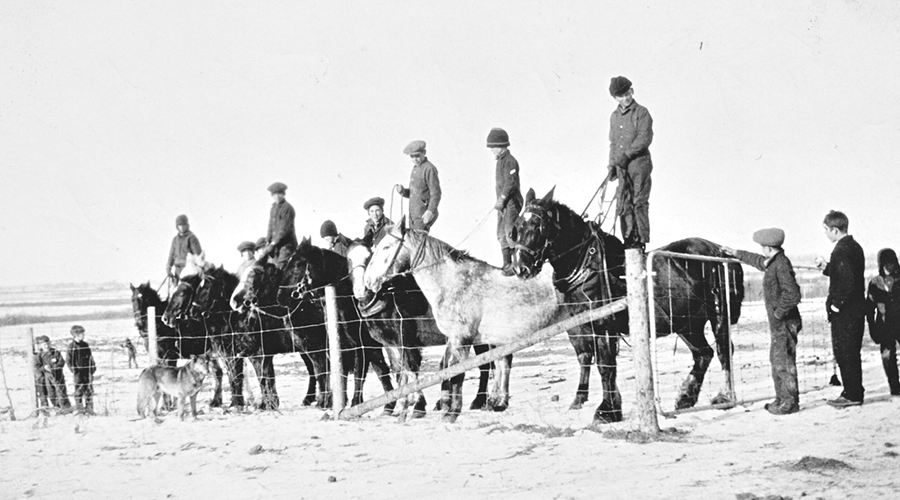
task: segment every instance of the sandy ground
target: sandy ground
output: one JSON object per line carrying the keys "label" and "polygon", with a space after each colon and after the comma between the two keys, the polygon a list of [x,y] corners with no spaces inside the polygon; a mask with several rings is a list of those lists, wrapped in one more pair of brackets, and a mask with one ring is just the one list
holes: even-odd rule
{"label": "sandy ground", "polygon": [[[599,399],[599,380],[594,370],[590,403],[582,410],[568,410],[577,382],[577,365],[566,337],[557,337],[520,353],[514,363],[511,408],[502,414],[466,410],[456,424],[443,424],[435,412],[409,423],[372,412],[355,421],[323,420],[324,412],[298,405],[307,384],[302,363],[296,355],[276,357],[281,411],[230,413],[208,408],[209,390],[201,394],[203,414],[195,421],[164,416],[162,423],[137,419],[133,406],[139,369],[128,369],[118,344],[124,336],[136,336],[128,320],[90,322],[85,324],[101,368],[95,389],[100,417],[60,416],[22,418],[29,396],[25,387],[23,327],[0,328],[0,352],[18,421],[10,421],[7,412],[0,422],[0,498],[261,498],[735,498],[740,494],[819,498],[896,498],[900,487],[900,433],[897,429],[900,398],[889,398],[877,353],[868,341],[863,353],[868,401],[861,407],[837,410],[823,404],[840,390],[826,385],[831,373],[824,324],[815,318],[820,304],[806,304],[806,327],[800,353],[802,412],[777,418],[764,411],[762,401],[728,410],[707,410],[660,419],[661,438],[648,442],[632,431],[636,423],[629,348],[623,345],[619,372],[626,422],[592,427],[592,412]],[[748,400],[771,395],[764,322],[759,306],[747,305],[735,343],[737,392]],[[673,339],[662,339],[658,349],[663,408],[671,409],[674,388],[686,373],[691,361]],[[61,347],[68,325],[33,325],[35,335],[47,332]],[[720,382],[712,372],[702,395],[704,403],[718,390]],[[440,350],[426,350],[427,370],[433,370]],[[372,377],[365,390],[370,398],[381,391]],[[473,398],[475,379],[467,380],[465,400]],[[425,392],[431,406],[439,394],[433,387]],[[8,406],[5,395],[0,395],[0,407]]]}

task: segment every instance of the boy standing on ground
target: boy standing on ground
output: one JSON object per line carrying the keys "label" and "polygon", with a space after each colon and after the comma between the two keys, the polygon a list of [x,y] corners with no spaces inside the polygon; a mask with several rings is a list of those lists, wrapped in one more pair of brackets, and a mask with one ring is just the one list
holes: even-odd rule
{"label": "boy standing on ground", "polygon": [[73,325],[70,331],[73,339],[68,348],[67,357],[67,362],[74,378],[74,395],[76,412],[94,415],[92,397],[93,393],[92,382],[96,367],[89,345],[84,341],[85,331],[81,325]]}
{"label": "boy standing on ground", "polygon": [[865,319],[865,283],[864,279],[865,259],[863,249],[848,232],[849,221],[846,215],[839,211],[830,211],[824,219],[823,224],[827,238],[835,245],[830,262],[821,257],[816,258],[817,267],[830,278],[829,293],[826,302],[827,315],[831,325],[833,352],[841,373],[844,389],[838,398],[826,402],[830,405],[839,408],[862,405],[864,396],[864,388],[862,383],[861,350]]}
{"label": "boy standing on ground", "polygon": [[520,188],[519,167],[517,160],[513,157],[508,148],[510,144],[507,132],[500,128],[493,128],[489,133],[486,144],[496,159],[495,174],[496,185],[495,190],[497,198],[494,207],[498,214],[497,237],[501,247],[503,261],[502,272],[504,276],[510,276],[514,274],[512,267],[512,257],[514,244],[509,237],[509,231],[523,206],[523,199]]}
{"label": "boy standing on ground", "polygon": [[801,300],[801,294],[791,262],[785,255],[782,247],[785,235],[783,230],[777,228],[761,229],[753,234],[753,241],[761,245],[762,255],[746,251],[723,247],[725,253],[733,255],[742,262],[752,266],[764,272],[763,285],[765,306],[768,319],[771,339],[770,348],[770,360],[776,396],[774,402],[765,404],[765,409],[776,416],[799,412],[799,393],[796,363],[796,347],[799,333],[802,328],[802,320],[797,306]]}
{"label": "boy standing on ground", "polygon": [[125,348],[128,358],[128,369],[132,368],[132,363],[136,369],[138,366],[136,359],[136,350],[133,344],[127,336],[125,340],[121,347]]}
{"label": "boy standing on ground", "polygon": [[49,336],[41,335],[35,339],[39,350],[38,355],[43,372],[49,400],[53,406],[59,409],[60,413],[72,413],[71,404],[68,398],[64,373],[65,360],[59,351],[50,346]]}
{"label": "boy standing on ground", "polygon": [[900,396],[900,373],[897,362],[897,344],[900,340],[900,275],[900,265],[895,251],[889,248],[885,248],[878,252],[877,259],[879,274],[870,281],[867,293],[869,330],[872,340],[879,345],[884,370],[888,381],[891,396]]}

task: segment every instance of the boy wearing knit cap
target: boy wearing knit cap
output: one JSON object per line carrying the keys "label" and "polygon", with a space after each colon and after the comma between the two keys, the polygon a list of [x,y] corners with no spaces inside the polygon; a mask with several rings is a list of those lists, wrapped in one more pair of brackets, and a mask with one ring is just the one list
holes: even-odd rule
{"label": "boy wearing knit cap", "polygon": [[67,363],[73,374],[74,382],[74,399],[77,412],[89,415],[94,415],[92,398],[93,392],[92,381],[96,368],[90,347],[84,340],[85,334],[84,328],[79,325],[72,325],[70,332],[73,338],[68,347],[67,356]]}
{"label": "boy wearing knit cap", "polygon": [[182,270],[186,264],[186,257],[188,253],[199,256],[202,250],[199,240],[190,228],[187,216],[183,214],[177,216],[175,223],[178,232],[172,241],[166,267],[166,276],[176,281]]}
{"label": "boy wearing knit cap", "polygon": [[497,237],[501,247],[503,262],[502,272],[504,276],[510,276],[514,274],[512,267],[512,258],[514,243],[510,240],[509,232],[523,206],[523,199],[520,188],[519,173],[519,166],[517,160],[513,157],[508,148],[510,144],[507,132],[500,128],[493,128],[489,133],[487,139],[487,145],[496,160],[495,175],[497,198],[494,207],[498,214]]}
{"label": "boy wearing knit cap", "polygon": [[802,328],[802,321],[798,307],[801,300],[800,288],[797,282],[791,262],[786,256],[782,248],[785,236],[783,230],[776,228],[760,229],[753,234],[753,241],[761,245],[762,255],[722,246],[722,250],[726,253],[734,256],[739,260],[764,272],[763,285],[765,306],[768,319],[771,339],[770,358],[776,397],[774,401],[765,405],[765,409],[776,416],[799,412],[799,393],[796,363],[796,348],[798,334]]}
{"label": "boy wearing knit cap", "polygon": [[330,220],[326,220],[320,227],[320,236],[328,243],[328,250],[339,254],[346,258],[353,241],[342,234],[339,233],[334,222]]}

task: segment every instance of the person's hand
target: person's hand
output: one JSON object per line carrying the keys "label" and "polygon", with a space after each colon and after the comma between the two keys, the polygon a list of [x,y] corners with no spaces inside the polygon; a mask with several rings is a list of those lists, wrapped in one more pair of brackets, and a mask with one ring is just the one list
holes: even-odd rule
{"label": "person's hand", "polygon": [[720,246],[721,251],[727,255],[731,256],[735,256],[736,252],[733,248],[723,245]]}
{"label": "person's hand", "polygon": [[426,210],[423,215],[422,219],[423,223],[427,226],[429,224],[434,220],[434,216],[431,210]]}
{"label": "person's hand", "polygon": [[176,277],[175,276],[173,272],[173,268],[168,266],[166,266],[165,272],[165,276],[172,278]]}
{"label": "person's hand", "polygon": [[403,190],[403,186],[400,184],[395,184],[394,188],[397,193],[402,195]]}
{"label": "person's hand", "polygon": [[608,170],[608,174],[607,178],[611,181],[613,181],[617,179],[617,170],[615,165],[611,164],[607,166]]}
{"label": "person's hand", "polygon": [[819,256],[815,258],[815,264],[817,268],[821,270],[825,268],[826,267],[828,263],[827,262],[823,257]]}
{"label": "person's hand", "polygon": [[498,211],[499,212],[503,209],[504,205],[504,200],[505,199],[502,198],[498,199],[494,206],[494,210]]}

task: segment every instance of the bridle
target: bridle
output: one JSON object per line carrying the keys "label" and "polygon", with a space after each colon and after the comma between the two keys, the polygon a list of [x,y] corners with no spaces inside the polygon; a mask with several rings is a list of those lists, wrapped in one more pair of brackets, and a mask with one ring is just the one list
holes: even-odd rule
{"label": "bridle", "polygon": [[[540,265],[548,258],[545,254],[550,248],[555,237],[561,229],[558,217],[558,210],[555,218],[546,217],[544,213],[545,209],[530,203],[523,211],[522,217],[528,216],[538,219],[538,233],[544,240],[542,245],[536,250],[530,248],[516,241],[514,244],[515,251],[523,253],[531,257],[535,266]],[[555,235],[548,235],[547,227],[552,227],[555,231]]]}

